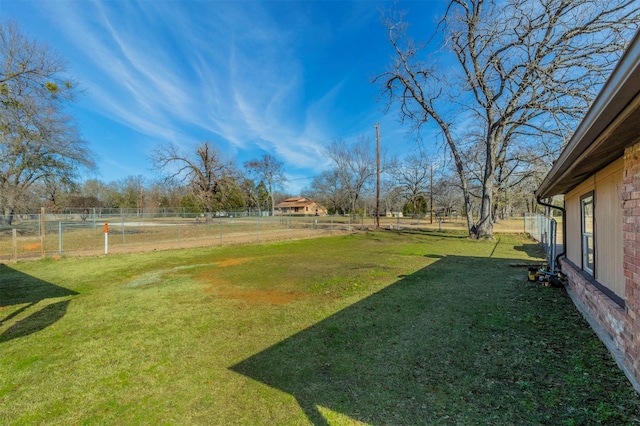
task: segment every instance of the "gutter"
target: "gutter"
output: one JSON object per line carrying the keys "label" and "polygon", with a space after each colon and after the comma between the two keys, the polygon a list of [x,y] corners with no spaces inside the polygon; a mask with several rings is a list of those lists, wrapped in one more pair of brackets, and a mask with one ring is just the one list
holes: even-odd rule
{"label": "gutter", "polygon": [[[538,204],[554,209],[560,210],[562,213],[562,233],[563,241],[562,239],[563,248],[563,252],[556,254],[555,259],[553,259],[560,270],[560,263],[559,258],[565,255],[566,247],[566,210],[565,208],[546,203],[542,201],[540,195],[537,195],[536,200]],[[556,265],[550,265],[552,271],[553,273]]]}

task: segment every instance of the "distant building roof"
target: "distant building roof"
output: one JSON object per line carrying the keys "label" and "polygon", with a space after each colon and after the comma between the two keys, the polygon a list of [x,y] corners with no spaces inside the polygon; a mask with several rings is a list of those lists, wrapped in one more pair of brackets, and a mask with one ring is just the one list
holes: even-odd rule
{"label": "distant building roof", "polygon": [[308,199],[305,197],[291,197],[293,198],[288,198],[274,207],[279,208],[286,208],[305,207],[315,203],[313,200]]}

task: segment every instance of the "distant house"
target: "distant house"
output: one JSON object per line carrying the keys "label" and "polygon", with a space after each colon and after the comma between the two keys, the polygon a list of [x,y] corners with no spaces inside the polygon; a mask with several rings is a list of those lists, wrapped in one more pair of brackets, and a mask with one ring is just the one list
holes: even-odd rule
{"label": "distant house", "polygon": [[304,197],[294,197],[292,198],[288,198],[284,201],[276,205],[274,215],[311,216],[327,216],[327,209],[321,205],[314,201]]}
{"label": "distant house", "polygon": [[568,279],[567,290],[575,303],[610,350],[637,390],[640,391],[640,70],[640,32],[638,32],[583,120],[536,192],[539,200],[564,193],[564,257],[560,258],[561,270]]}

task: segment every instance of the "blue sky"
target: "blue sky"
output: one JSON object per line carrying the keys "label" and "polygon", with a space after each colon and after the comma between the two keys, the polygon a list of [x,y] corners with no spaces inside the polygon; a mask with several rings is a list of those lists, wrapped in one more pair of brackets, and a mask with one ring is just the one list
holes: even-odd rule
{"label": "blue sky", "polygon": [[23,32],[55,49],[67,60],[68,71],[84,90],[72,108],[82,135],[96,156],[99,167],[95,177],[107,182],[133,175],[155,177],[148,154],[159,144],[173,143],[190,153],[199,142],[211,141],[239,165],[268,152],[284,163],[289,181],[287,192],[296,193],[331,164],[322,155],[323,147],[336,140],[354,141],[363,136],[375,140],[375,124],[380,122],[382,146],[392,154],[403,155],[415,149],[415,136],[407,133],[395,114],[384,115],[384,102],[378,102],[381,88],[370,81],[387,68],[393,58],[379,11],[397,8],[408,11],[408,19],[424,28],[425,39],[432,31],[443,2],[318,1],[173,1],[0,0],[0,15],[16,21]]}

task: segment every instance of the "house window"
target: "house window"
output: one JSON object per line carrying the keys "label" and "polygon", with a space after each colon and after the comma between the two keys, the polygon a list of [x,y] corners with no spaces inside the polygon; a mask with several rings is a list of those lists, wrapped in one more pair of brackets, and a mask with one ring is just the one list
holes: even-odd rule
{"label": "house window", "polygon": [[594,234],[594,196],[592,191],[581,198],[582,237],[582,268],[589,274],[594,275],[595,257]]}

